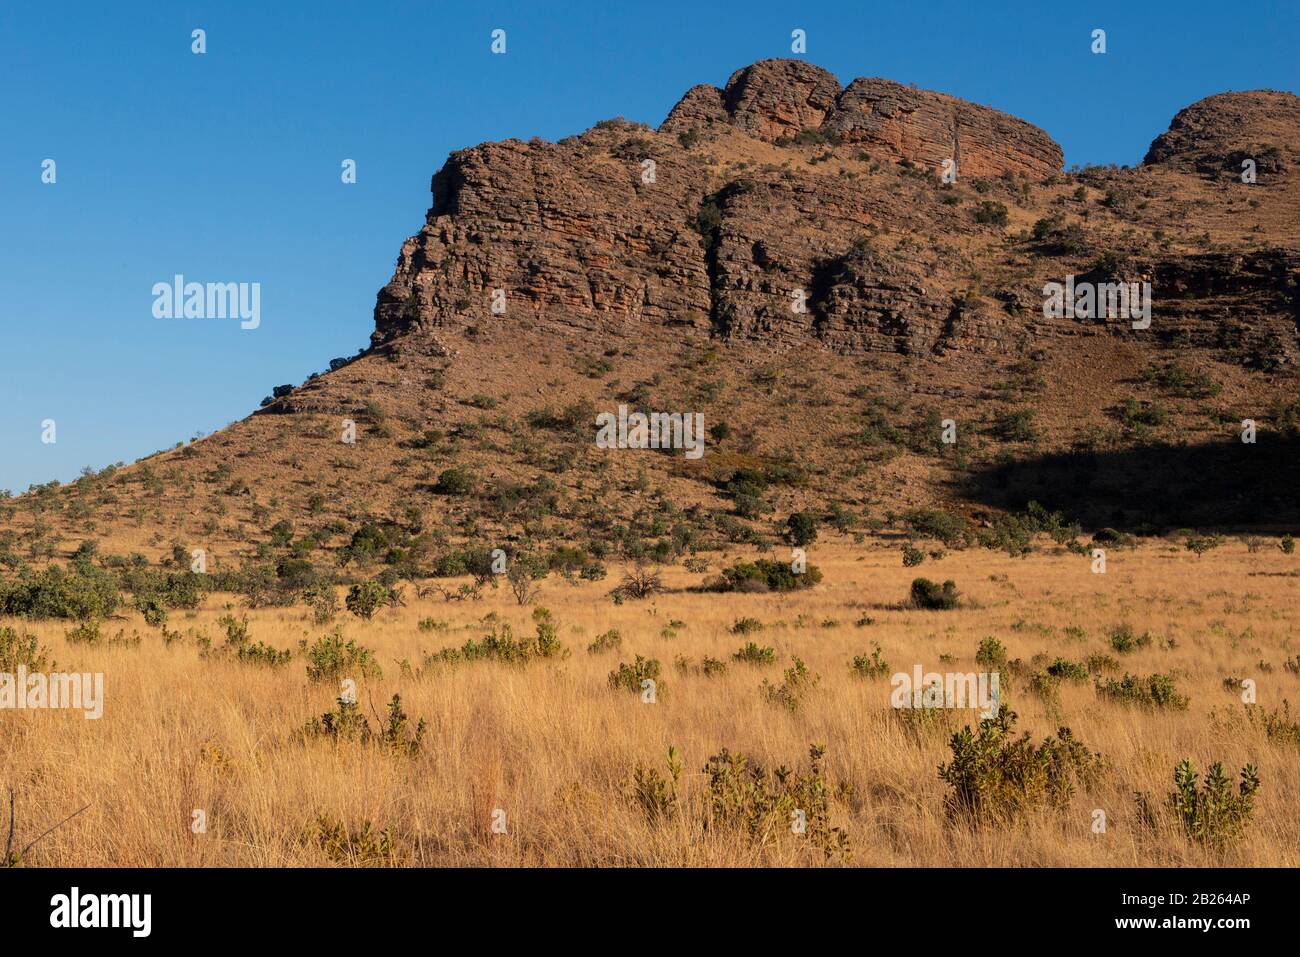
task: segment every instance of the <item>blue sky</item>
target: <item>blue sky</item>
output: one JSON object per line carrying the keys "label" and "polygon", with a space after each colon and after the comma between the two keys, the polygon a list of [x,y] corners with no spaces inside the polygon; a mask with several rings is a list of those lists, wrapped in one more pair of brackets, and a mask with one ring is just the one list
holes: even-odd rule
{"label": "blue sky", "polygon": [[[1295,2],[995,3],[592,2],[198,2],[0,4],[0,487],[14,490],[149,453],[243,417],[278,383],[295,383],[367,343],[375,294],[390,276],[400,243],[422,225],[430,178],[451,150],[506,137],[557,139],[617,115],[657,125],[682,93],[697,81],[723,84],[732,70],[761,58],[788,55],[792,29],[807,31],[809,59],[840,77],[884,76],[994,106],[1041,125],[1063,145],[1067,163],[1136,163],[1178,109],[1206,95],[1232,89],[1300,89],[1300,5]],[[195,280],[261,282],[261,326],[253,331],[219,320],[154,319],[152,286],[178,273]],[[506,29],[507,54],[490,53],[490,32]],[[1107,30],[1107,54],[1089,50],[1092,29]],[[340,162],[357,161],[357,184],[340,183]],[[207,53],[190,53],[194,28],[207,30]],[[57,162],[57,184],[41,183],[41,163]],[[57,422],[57,443],[40,442],[44,419]]]}

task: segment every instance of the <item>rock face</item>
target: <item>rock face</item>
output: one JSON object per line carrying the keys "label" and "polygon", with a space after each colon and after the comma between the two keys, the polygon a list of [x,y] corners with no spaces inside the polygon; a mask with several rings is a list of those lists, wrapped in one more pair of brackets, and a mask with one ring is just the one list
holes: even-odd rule
{"label": "rock face", "polygon": [[[680,100],[658,130],[616,119],[559,142],[507,140],[455,152],[431,182],[433,202],[421,231],[403,244],[393,278],[379,293],[372,342],[441,355],[450,348],[442,331],[525,323],[594,337],[718,339],[778,348],[809,346],[844,353],[1026,355],[1054,337],[1125,333],[1041,316],[1042,282],[1085,271],[1102,249],[1091,232],[1109,215],[1116,235],[1134,232],[1116,213],[1090,214],[1084,179],[1056,188],[1040,181],[1061,172],[1062,150],[1040,129],[994,110],[880,79],[857,79],[842,89],[830,73],[803,61],[765,60],[735,72],[724,88],[695,85]],[[1154,143],[1147,164],[1196,165],[1245,139],[1277,144],[1279,166],[1260,164],[1261,174],[1289,164],[1300,126],[1294,95],[1260,92],[1212,97],[1180,113],[1170,130]],[[1175,269],[1148,255],[1145,272],[1166,277],[1204,273],[1216,287],[1250,278],[1250,331],[1277,356],[1296,352],[1294,250],[1277,255],[1258,249],[1219,261],[1184,261]],[[1075,242],[1075,264],[1027,235],[1036,218],[1068,208],[1089,242]],[[1164,329],[1187,319],[1184,340],[1213,344],[1224,319],[1220,312],[1197,314],[1189,294],[1161,309]],[[1117,170],[1103,187],[1115,195],[1153,188],[1147,171]],[[937,178],[943,159],[957,160],[959,187],[945,190]],[[1029,207],[1014,228],[1005,222],[1008,204]],[[1026,237],[1009,244],[1012,227]]]}
{"label": "rock face", "polygon": [[1254,159],[1260,184],[1294,169],[1300,160],[1294,139],[1295,131],[1300,125],[1300,97],[1290,93],[1266,90],[1218,94],[1198,101],[1177,113],[1168,130],[1153,141],[1144,160],[1144,165],[1161,165],[1193,170],[1207,174],[1229,173],[1240,176],[1243,160]]}
{"label": "rock face", "polygon": [[677,133],[717,123],[727,123],[750,135],[772,142],[805,138],[812,140],[857,144],[884,160],[906,160],[936,171],[945,159],[955,159],[961,175],[990,177],[1013,171],[1040,180],[1060,171],[1063,157],[1060,147],[1042,130],[1014,117],[940,93],[913,89],[889,80],[858,78],[842,90],[833,74],[800,60],[765,60],[735,72],[722,92],[704,85],[693,88],[672,111],[660,130]]}

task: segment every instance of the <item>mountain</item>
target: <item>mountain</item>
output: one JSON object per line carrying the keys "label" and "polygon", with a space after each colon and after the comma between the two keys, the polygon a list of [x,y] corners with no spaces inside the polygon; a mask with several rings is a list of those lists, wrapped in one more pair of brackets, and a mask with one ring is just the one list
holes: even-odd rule
{"label": "mountain", "polygon": [[[1177,527],[1286,529],[1295,525],[1300,339],[1300,97],[1275,90],[1222,93],[1186,107],[1154,141],[1141,166],[1062,170],[1062,150],[1044,130],[994,109],[882,79],[839,80],[806,61],[764,60],[687,92],[657,129],[615,118],[559,142],[505,140],[454,152],[433,176],[425,224],[401,245],[394,274],[378,294],[369,346],[215,435],[63,487],[43,486],[7,507],[20,539],[55,554],[93,536],[145,554],[202,544],[220,559],[252,555],[280,520],[336,550],[366,524],[400,528],[417,564],[462,541],[573,542],[598,552],[681,551],[685,543],[761,541],[790,511],[809,510],[860,530],[898,529],[908,508],[937,508],[985,522],[1036,500],[1088,525],[1143,531]],[[704,455],[596,448],[594,416],[623,406],[647,411],[702,412],[709,434]],[[1149,282],[1150,320],[1044,314],[1045,286]],[[1240,441],[1245,419],[1256,423],[1256,442]],[[941,440],[950,419],[956,444]]]}

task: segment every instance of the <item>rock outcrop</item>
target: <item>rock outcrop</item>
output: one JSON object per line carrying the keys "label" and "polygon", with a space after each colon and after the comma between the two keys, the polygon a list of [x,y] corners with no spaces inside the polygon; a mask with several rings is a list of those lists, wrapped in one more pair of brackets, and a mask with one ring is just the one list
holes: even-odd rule
{"label": "rock outcrop", "polygon": [[881,159],[904,160],[937,170],[945,159],[955,159],[961,175],[992,176],[1010,172],[1040,180],[1060,171],[1063,157],[1060,147],[1041,129],[1007,114],[940,93],[915,89],[889,80],[858,78],[843,89],[831,73],[801,60],[765,60],[734,72],[724,90],[703,86],[693,87],[672,111],[660,129],[676,133],[722,123],[769,142],[794,140],[802,136],[808,140],[857,144]]}
{"label": "rock outcrop", "polygon": [[[780,348],[808,346],[844,353],[1025,355],[1053,337],[1132,333],[1042,317],[1041,283],[1084,271],[1105,247],[1078,240],[1099,227],[1087,209],[1087,189],[1075,182],[1063,196],[1041,181],[1061,171],[1062,150],[1040,129],[995,110],[881,79],[857,79],[843,89],[828,71],[799,60],[766,60],[734,72],[723,90],[704,84],[689,89],[658,130],[616,119],[558,143],[510,140],[457,151],[432,179],[433,202],[422,230],[403,244],[393,278],[378,295],[372,341],[435,354],[446,352],[437,330],[525,323],[602,337],[723,339]],[[1277,144],[1279,166],[1260,164],[1261,173],[1286,168],[1300,128],[1295,96],[1260,92],[1212,97],[1184,110],[1152,147],[1148,165],[1222,163],[1226,147],[1262,138]],[[1285,359],[1296,350],[1293,253],[1256,249],[1207,266],[1162,266],[1158,255],[1146,256],[1145,273],[1168,277],[1198,268],[1222,277],[1250,277],[1252,336]],[[1015,251],[1008,246],[1007,203],[1038,207],[1052,212],[1076,203],[1075,240],[1031,240],[1027,213]],[[1197,311],[1183,294],[1157,303],[1163,329],[1179,328],[1188,341],[1214,343],[1226,318]],[[1107,194],[1116,235],[1132,233],[1120,218],[1121,197],[1154,188],[1143,171],[1113,170],[1106,181],[1083,178]],[[960,187],[945,190],[937,177],[944,159],[956,159]],[[1017,277],[987,287],[986,274]],[[1062,261],[1064,247],[1084,262]]]}
{"label": "rock outcrop", "polygon": [[1168,129],[1153,141],[1144,160],[1144,165],[1161,165],[1193,170],[1206,174],[1241,175],[1243,161],[1253,159],[1261,186],[1295,168],[1300,159],[1294,139],[1295,131],[1300,125],[1300,96],[1270,89],[1219,94],[1205,98],[1178,112]]}

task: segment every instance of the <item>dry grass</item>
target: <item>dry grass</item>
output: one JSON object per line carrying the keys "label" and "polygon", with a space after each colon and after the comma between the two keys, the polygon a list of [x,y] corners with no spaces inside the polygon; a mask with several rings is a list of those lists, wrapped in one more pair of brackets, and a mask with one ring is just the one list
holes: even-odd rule
{"label": "dry grass", "polygon": [[[1296,749],[1223,717],[1243,710],[1237,693],[1223,688],[1225,676],[1254,677],[1262,706],[1300,699],[1300,676],[1283,669],[1300,619],[1295,559],[1278,553],[1250,555],[1235,543],[1197,560],[1171,544],[1111,553],[1107,575],[1090,575],[1087,559],[1064,554],[1015,559],[973,550],[905,570],[894,546],[820,546],[813,557],[827,580],[808,594],[720,596],[682,591],[702,576],[667,568],[668,595],[616,607],[607,596],[610,584],[546,582],[539,602],[552,610],[571,657],[519,666],[473,661],[403,675],[397,663],[486,633],[480,618],[494,611],[523,635],[532,634],[529,610],[516,606],[503,586],[477,602],[414,601],[366,623],[347,616],[344,633],[376,652],[385,676],[359,686],[362,709],[380,711],[395,691],[410,715],[430,723],[422,753],[411,758],[370,746],[299,739],[294,732],[332,706],[336,687],[307,681],[302,657],[277,670],[200,657],[192,634],[206,633],[219,643],[226,596],[168,624],[190,636],[168,648],[140,619],[110,624],[145,636],[138,647],[67,645],[62,624],[0,621],[40,635],[61,668],[105,673],[107,709],[99,722],[66,712],[5,712],[0,719],[0,782],[16,790],[19,838],[30,838],[85,803],[92,805],[29,852],[27,865],[282,866],[364,863],[446,865],[809,865],[825,861],[805,837],[779,832],[763,843],[728,828],[705,829],[705,761],[724,747],[804,771],[811,742],[826,745],[826,778],[851,790],[831,801],[831,823],[848,832],[856,865],[1296,866],[1300,763]],[[1082,658],[1104,650],[1134,673],[1170,672],[1192,703],[1185,712],[1150,711],[1097,698],[1090,684],[1064,685],[1053,705],[1016,683],[1006,699],[1037,740],[1063,724],[1110,762],[1110,771],[1063,812],[1045,812],[1017,825],[976,829],[946,820],[937,767],[950,756],[943,731],[912,736],[889,709],[889,678],[858,678],[848,664],[878,641],[892,670],[977,671],[975,649],[989,634],[1000,638],[1012,657]],[[1190,842],[1171,826],[1144,831],[1135,812],[1135,789],[1161,799],[1171,790],[1173,767],[1186,756],[1200,767],[1221,759],[1232,775],[1248,761],[1257,765],[1263,786],[1247,837],[1219,854]],[[675,745],[685,764],[677,810],[653,824],[627,794],[637,764],[664,770],[668,745]],[[326,632],[298,608],[250,613],[250,637],[284,649]],[[956,580],[969,604],[953,613],[894,609],[916,574]],[[791,714],[760,696],[763,677],[776,682],[794,654],[822,677],[803,708]],[[638,653],[664,663],[663,688],[654,705],[608,686],[607,672]],[[353,828],[389,832],[387,849],[326,852],[313,834],[321,815]],[[1105,635],[1121,622],[1158,640],[1124,657],[1109,650]],[[730,654],[750,638],[777,649],[777,665],[730,663]],[[677,655],[727,659],[722,676],[683,675],[672,666]],[[621,651],[590,656],[586,645],[612,627],[624,636]],[[731,623],[748,615],[766,623],[758,634],[734,636]],[[420,631],[416,622],[430,616],[450,622],[447,631]],[[206,811],[207,833],[190,832],[193,810]],[[1106,834],[1091,833],[1092,811],[1106,811]],[[491,832],[493,810],[505,810],[506,834]],[[672,618],[685,623],[673,638],[661,634]],[[1085,639],[1067,637],[1069,625],[1085,629]]]}

